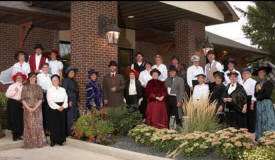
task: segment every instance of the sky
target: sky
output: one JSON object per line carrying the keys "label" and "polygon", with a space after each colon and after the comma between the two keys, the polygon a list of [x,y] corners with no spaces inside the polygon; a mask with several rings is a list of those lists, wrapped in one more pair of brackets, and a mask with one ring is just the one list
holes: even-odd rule
{"label": "sky", "polygon": [[235,6],[247,11],[247,6],[249,5],[253,5],[255,4],[249,1],[228,1],[231,6],[235,11],[239,17],[240,18],[238,22],[227,23],[223,24],[208,26],[206,27],[206,31],[222,36],[244,44],[252,47],[256,47],[250,44],[250,40],[247,38],[245,38],[245,36],[241,28],[242,28],[242,25],[247,23],[247,21],[246,17],[243,17],[243,16],[240,12],[235,9]]}

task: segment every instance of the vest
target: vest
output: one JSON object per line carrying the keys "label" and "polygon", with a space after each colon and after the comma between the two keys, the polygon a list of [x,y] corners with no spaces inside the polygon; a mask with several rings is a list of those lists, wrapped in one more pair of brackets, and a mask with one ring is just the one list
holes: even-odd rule
{"label": "vest", "polygon": [[216,60],[212,65],[210,69],[209,64],[210,63],[207,64],[206,69],[206,73],[207,81],[212,83],[215,82],[215,77],[214,79],[213,73],[217,71],[216,62],[217,64]]}
{"label": "vest", "polygon": [[[29,62],[32,73],[33,72],[36,70],[36,65],[35,54],[32,54],[29,59]],[[42,63],[43,65],[46,61],[46,57],[45,57],[41,55],[41,57],[39,65],[39,69],[43,68],[42,67]]]}
{"label": "vest", "polygon": [[143,61],[142,64],[139,66],[136,61],[134,64],[134,69],[140,73],[141,71],[145,70],[145,65]]}

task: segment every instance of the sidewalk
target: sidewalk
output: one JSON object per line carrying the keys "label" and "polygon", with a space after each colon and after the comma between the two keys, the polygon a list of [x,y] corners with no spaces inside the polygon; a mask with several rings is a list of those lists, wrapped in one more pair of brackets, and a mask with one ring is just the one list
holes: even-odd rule
{"label": "sidewalk", "polygon": [[58,146],[53,147],[47,146],[42,148],[32,149],[25,149],[21,148],[23,144],[23,141],[19,141],[13,142],[10,133],[6,131],[7,135],[5,138],[0,139],[0,160],[50,160],[108,160],[170,160],[168,159],[154,156],[135,152],[125,150],[97,144],[86,142],[81,141],[69,138],[67,138],[67,142],[62,146]]}

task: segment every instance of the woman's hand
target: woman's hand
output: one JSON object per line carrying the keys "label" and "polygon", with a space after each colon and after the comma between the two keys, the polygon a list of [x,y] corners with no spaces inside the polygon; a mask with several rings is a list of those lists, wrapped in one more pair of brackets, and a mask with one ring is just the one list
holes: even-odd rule
{"label": "woman's hand", "polygon": [[65,107],[61,106],[60,107],[58,110],[61,112],[65,109],[63,108]]}
{"label": "woman's hand", "polygon": [[243,108],[242,113],[244,113],[244,115],[247,111],[247,104],[245,104]]}
{"label": "woman's hand", "polygon": [[259,84],[256,85],[256,90],[258,91],[262,89],[262,86]]}
{"label": "woman's hand", "polygon": [[254,102],[251,102],[250,109],[250,110],[254,110]]}
{"label": "woman's hand", "polygon": [[69,103],[69,107],[72,107],[73,106],[73,102],[71,100]]}
{"label": "woman's hand", "polygon": [[218,115],[218,114],[222,113],[223,107],[221,104],[218,109],[216,114]]}

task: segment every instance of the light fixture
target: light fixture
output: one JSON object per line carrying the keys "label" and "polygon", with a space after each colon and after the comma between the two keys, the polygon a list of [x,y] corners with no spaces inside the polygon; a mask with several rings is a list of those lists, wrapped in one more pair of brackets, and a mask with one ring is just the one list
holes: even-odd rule
{"label": "light fixture", "polygon": [[127,17],[130,19],[132,19],[136,16],[131,15]]}
{"label": "light fixture", "polygon": [[106,37],[108,44],[115,45],[119,44],[118,43],[119,36],[120,34],[120,30],[117,26],[115,18],[108,19],[107,17],[104,17],[104,15],[100,15],[99,18],[99,29],[98,27],[99,35],[102,37]]}
{"label": "light fixture", "polygon": [[202,49],[205,56],[207,56],[205,55],[209,52],[208,51],[215,49],[214,48],[213,44],[209,41],[208,37],[207,37],[203,47]]}

